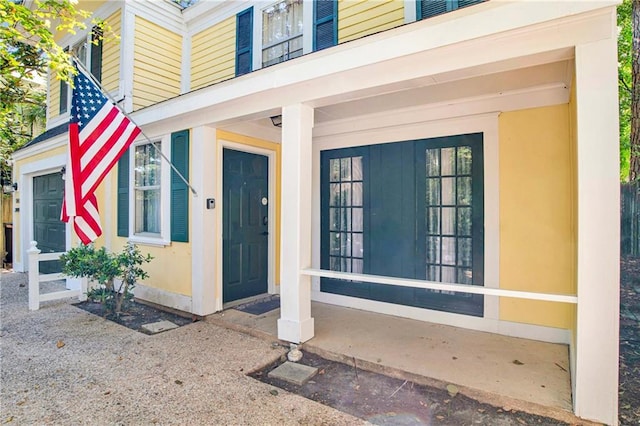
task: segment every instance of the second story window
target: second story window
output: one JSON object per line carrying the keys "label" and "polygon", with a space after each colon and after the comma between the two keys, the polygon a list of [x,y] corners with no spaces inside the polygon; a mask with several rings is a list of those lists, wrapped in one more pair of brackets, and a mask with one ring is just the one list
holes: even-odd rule
{"label": "second story window", "polygon": [[301,56],[303,52],[303,0],[285,0],[269,7],[263,10],[262,59],[262,66],[264,67]]}
{"label": "second story window", "polygon": [[[92,32],[78,42],[64,49],[75,57],[88,69],[98,82],[101,82],[102,60],[102,43],[100,30],[96,27]],[[69,111],[70,105],[70,86],[64,81],[60,81],[60,100],[59,111],[61,114]]]}

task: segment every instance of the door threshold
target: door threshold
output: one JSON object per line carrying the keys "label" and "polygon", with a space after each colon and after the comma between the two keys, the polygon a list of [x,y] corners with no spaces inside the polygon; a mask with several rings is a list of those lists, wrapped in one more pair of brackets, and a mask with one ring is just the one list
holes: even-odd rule
{"label": "door threshold", "polygon": [[249,297],[228,302],[224,303],[223,306],[223,310],[229,309],[240,305],[249,303],[262,299],[266,297],[272,296],[272,294],[267,293],[263,293],[258,295]]}

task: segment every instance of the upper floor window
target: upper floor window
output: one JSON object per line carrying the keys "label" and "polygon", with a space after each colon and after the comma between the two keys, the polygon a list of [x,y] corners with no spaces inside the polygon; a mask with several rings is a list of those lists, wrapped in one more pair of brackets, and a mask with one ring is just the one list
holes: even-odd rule
{"label": "upper floor window", "polygon": [[[102,43],[101,32],[97,27],[92,32],[75,44],[67,46],[65,50],[70,53],[75,57],[88,69],[98,82],[101,82],[102,60]],[[69,111],[70,107],[70,86],[64,81],[60,81],[60,100],[59,111],[61,114]]]}
{"label": "upper floor window", "polygon": [[486,1],[487,0],[419,0],[416,2],[417,6],[417,20],[424,19],[455,10],[461,8]]}
{"label": "upper floor window", "polygon": [[278,63],[301,56],[303,52],[303,0],[285,0],[269,7],[263,10],[262,59],[262,66],[264,67]]}

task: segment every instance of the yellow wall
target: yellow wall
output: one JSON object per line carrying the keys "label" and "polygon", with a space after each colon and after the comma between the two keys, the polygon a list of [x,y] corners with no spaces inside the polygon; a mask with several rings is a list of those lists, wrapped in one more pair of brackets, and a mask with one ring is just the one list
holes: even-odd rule
{"label": "yellow wall", "polygon": [[402,25],[404,22],[404,2],[397,0],[340,0],[338,4],[338,42],[340,43],[358,38]]}
{"label": "yellow wall", "polygon": [[[576,238],[575,199],[576,193],[575,170],[575,141],[571,138],[569,105],[556,106],[504,113],[499,118],[500,186],[500,277],[501,288],[527,291],[570,294],[576,294]],[[536,324],[569,329],[574,321],[574,308],[566,304],[507,298],[500,298],[500,318],[504,320]]]}
{"label": "yellow wall", "polygon": [[[107,38],[103,43],[102,62],[102,84],[105,90],[110,91],[117,91],[119,87],[120,73],[120,40]],[[106,21],[114,34],[121,35],[121,11],[119,10],[106,19]]]}
{"label": "yellow wall", "polygon": [[[143,265],[145,270],[150,276],[141,282],[145,286],[187,296],[191,296],[192,292],[192,284],[191,279],[192,263],[191,254],[192,256],[191,243],[185,243],[171,242],[170,246],[160,247],[142,244],[137,244],[140,252],[146,255],[147,253],[152,255],[154,259],[148,264]],[[114,243],[111,251],[120,252],[127,241],[127,238],[117,237],[114,230]]]}
{"label": "yellow wall", "polygon": [[178,34],[174,33],[136,15],[135,26],[134,49],[133,101],[134,111],[178,95],[180,93],[182,37]]}
{"label": "yellow wall", "polygon": [[191,50],[191,89],[193,90],[221,81],[231,78],[235,76],[236,21],[236,17],[233,16],[193,36]]}
{"label": "yellow wall", "polygon": [[[216,138],[219,144],[221,140],[257,147],[275,152],[276,158],[276,180],[275,184],[276,188],[276,204],[275,208],[276,222],[276,239],[275,270],[275,281],[278,286],[280,282],[281,225],[280,219],[281,217],[281,145],[277,143],[267,141],[233,133],[221,130],[217,130]],[[217,268],[222,268],[218,263]]]}

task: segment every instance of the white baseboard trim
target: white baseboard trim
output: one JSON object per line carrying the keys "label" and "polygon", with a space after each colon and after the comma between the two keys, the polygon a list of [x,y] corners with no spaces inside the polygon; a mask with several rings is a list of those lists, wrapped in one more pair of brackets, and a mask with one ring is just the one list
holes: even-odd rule
{"label": "white baseboard trim", "polygon": [[515,337],[567,345],[571,343],[571,332],[564,329],[498,320],[437,311],[370,300],[322,292],[312,291],[310,298],[314,301],[389,315],[469,329]]}
{"label": "white baseboard trim", "polygon": [[136,284],[134,291],[135,298],[174,309],[189,313],[192,313],[192,299],[191,297],[139,284]]}

